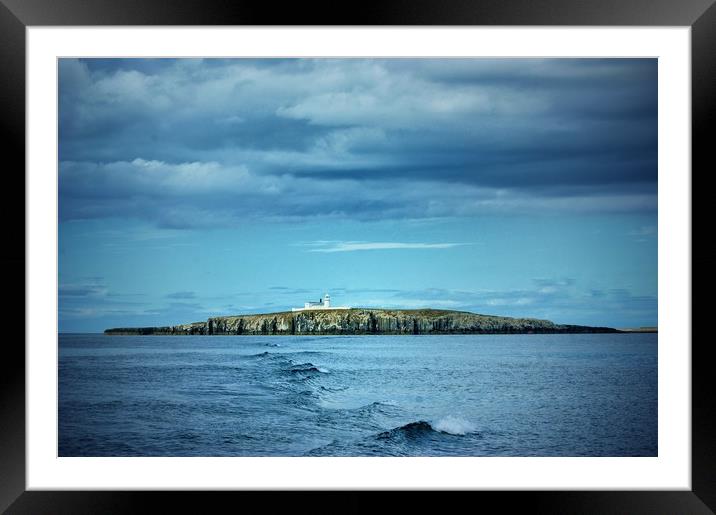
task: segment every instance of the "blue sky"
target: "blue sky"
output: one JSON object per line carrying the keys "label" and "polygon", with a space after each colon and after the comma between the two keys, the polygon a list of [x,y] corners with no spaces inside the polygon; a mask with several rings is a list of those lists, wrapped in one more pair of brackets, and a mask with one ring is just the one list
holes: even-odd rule
{"label": "blue sky", "polygon": [[624,327],[657,325],[657,61],[642,59],[60,59],[59,72],[59,329],[64,332],[94,332],[117,326],[167,325],[202,320],[213,315],[281,311],[329,293],[337,304],[354,306],[457,309],[490,314],[547,318],[557,322]]}

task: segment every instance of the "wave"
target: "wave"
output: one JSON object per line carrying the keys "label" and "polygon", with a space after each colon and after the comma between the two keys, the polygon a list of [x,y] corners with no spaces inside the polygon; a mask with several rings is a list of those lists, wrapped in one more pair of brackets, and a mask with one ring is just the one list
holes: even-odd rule
{"label": "wave", "polygon": [[476,433],[476,426],[467,420],[449,415],[431,424],[434,429],[441,432],[453,435],[457,435],[461,436],[470,433]]}
{"label": "wave", "polygon": [[433,432],[433,429],[429,422],[420,420],[422,421],[411,422],[402,426],[377,434],[377,439],[392,439],[397,437],[414,438]]}
{"label": "wave", "polygon": [[455,436],[463,436],[467,434],[476,432],[475,426],[470,422],[460,418],[451,416],[447,416],[435,422],[431,422],[423,420],[412,422],[378,434],[377,439],[393,439],[397,437],[408,439],[412,439],[433,434],[440,433],[449,434]]}
{"label": "wave", "polygon": [[386,408],[400,409],[394,405],[381,402],[375,402],[352,410],[346,410],[336,416],[340,419],[356,416],[362,423],[354,424],[357,435],[364,434],[355,438],[345,438],[334,439],[329,443],[313,448],[304,454],[310,456],[407,456],[440,454],[447,449],[453,449],[457,446],[465,449],[464,445],[471,445],[471,441],[460,442],[468,433],[475,433],[474,426],[467,421],[453,416],[445,417],[434,422],[423,420],[414,421],[379,433],[371,432],[376,423],[368,422],[372,415]]}
{"label": "wave", "polygon": [[285,355],[298,357],[299,356],[322,356],[328,354],[324,351],[306,350],[302,350],[304,351],[299,351],[289,352],[285,353]]}
{"label": "wave", "polygon": [[294,365],[288,370],[292,373],[302,374],[309,373],[329,373],[329,370],[315,365],[309,362]]}
{"label": "wave", "polygon": [[345,391],[349,389],[349,386],[345,386],[327,387],[323,385],[319,385],[320,390],[328,392],[338,392]]}
{"label": "wave", "polygon": [[300,338],[300,342],[302,343],[318,341],[330,340],[335,339],[335,336],[328,335],[326,336],[321,336],[299,335],[295,335]]}
{"label": "wave", "polygon": [[379,413],[387,414],[392,413],[399,410],[398,406],[394,404],[389,402],[376,401],[369,404],[358,407],[348,411],[354,412],[363,415],[369,415]]}
{"label": "wave", "polygon": [[367,405],[363,406],[363,408],[368,408],[366,407],[375,408],[390,407],[394,407],[398,406],[393,402],[387,401],[375,401]]}
{"label": "wave", "polygon": [[[388,415],[393,415],[400,411],[400,407],[393,403],[385,401],[376,401],[371,403],[354,407],[337,406],[330,403],[322,403],[321,407],[331,413],[339,413],[346,416],[361,418],[367,418],[377,414]],[[350,387],[346,386],[328,387],[321,385],[320,390],[331,392],[338,392],[347,390]]]}

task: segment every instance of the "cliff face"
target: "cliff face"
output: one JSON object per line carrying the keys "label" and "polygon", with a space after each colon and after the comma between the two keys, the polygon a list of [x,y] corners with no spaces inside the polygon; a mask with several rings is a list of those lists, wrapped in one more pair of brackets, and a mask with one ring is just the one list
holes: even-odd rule
{"label": "cliff face", "polygon": [[381,334],[508,334],[531,333],[592,333],[619,332],[612,328],[569,325],[561,325],[545,320],[493,316],[446,310],[393,310],[371,309],[350,309],[346,310],[319,310],[219,317],[213,317],[204,322],[164,327],[106,329],[105,334],[118,335],[301,335]]}

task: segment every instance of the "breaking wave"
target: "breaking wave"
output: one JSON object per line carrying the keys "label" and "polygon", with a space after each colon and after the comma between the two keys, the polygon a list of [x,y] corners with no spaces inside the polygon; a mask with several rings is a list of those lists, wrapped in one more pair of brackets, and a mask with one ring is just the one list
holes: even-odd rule
{"label": "breaking wave", "polygon": [[437,431],[453,435],[461,436],[470,433],[476,432],[476,428],[474,424],[464,419],[452,416],[447,416],[430,425]]}
{"label": "breaking wave", "polygon": [[409,439],[415,438],[436,433],[443,433],[458,436],[463,436],[470,433],[475,433],[476,429],[474,425],[466,420],[451,416],[447,416],[433,423],[423,420],[409,423],[399,427],[378,434],[377,439],[390,439],[398,437]]}

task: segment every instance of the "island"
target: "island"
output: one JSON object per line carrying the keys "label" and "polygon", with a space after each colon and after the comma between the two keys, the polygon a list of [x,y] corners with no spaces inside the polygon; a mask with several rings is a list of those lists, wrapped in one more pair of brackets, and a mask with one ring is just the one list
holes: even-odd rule
{"label": "island", "polygon": [[381,334],[390,335],[459,334],[534,334],[581,333],[618,333],[622,331],[613,328],[558,324],[550,321],[530,318],[517,318],[479,314],[462,311],[430,309],[375,309],[369,308],[309,309],[272,313],[212,317],[205,321],[161,327],[110,328],[103,332],[108,335],[364,335]]}

